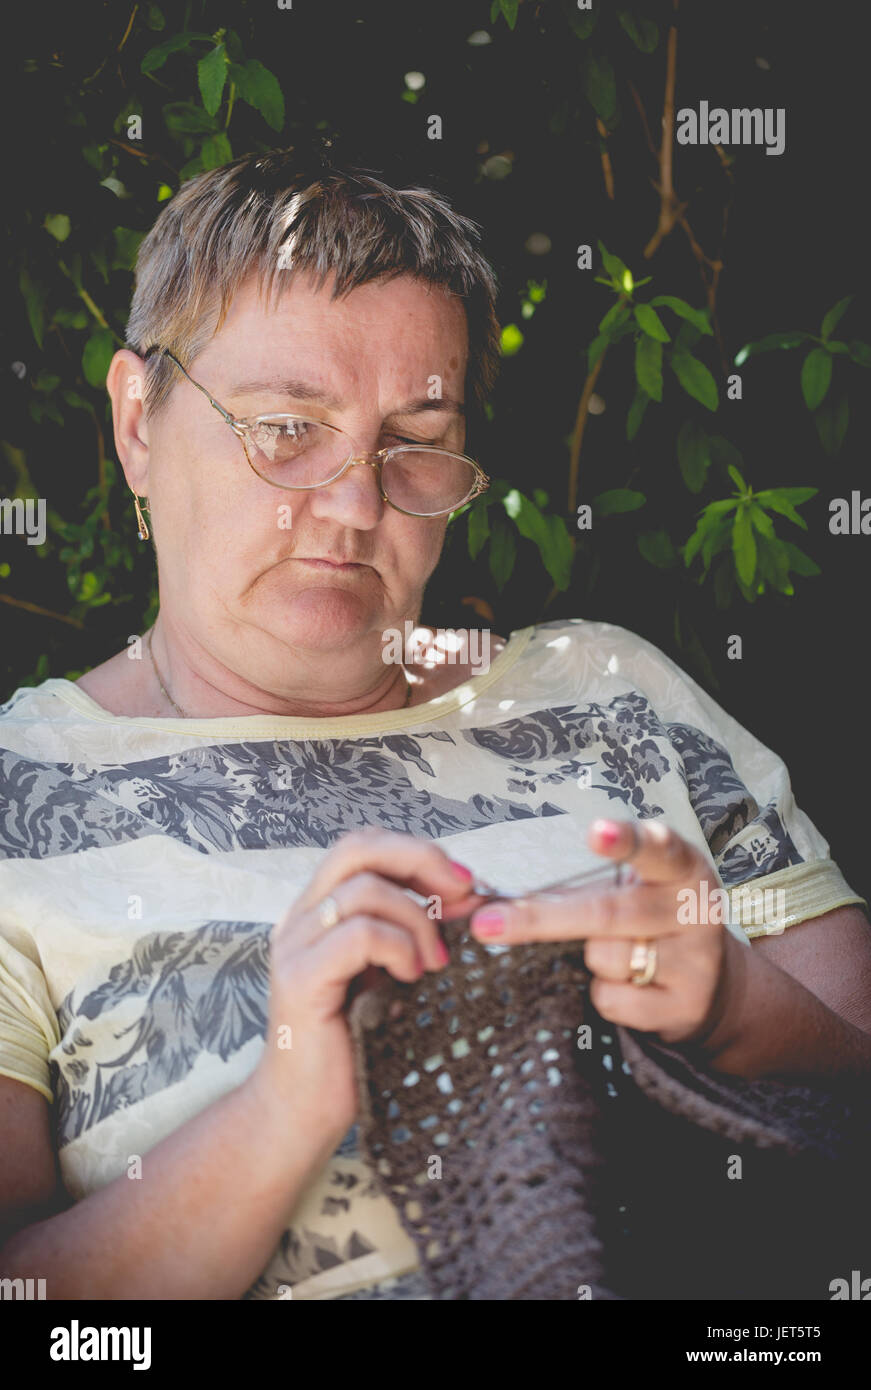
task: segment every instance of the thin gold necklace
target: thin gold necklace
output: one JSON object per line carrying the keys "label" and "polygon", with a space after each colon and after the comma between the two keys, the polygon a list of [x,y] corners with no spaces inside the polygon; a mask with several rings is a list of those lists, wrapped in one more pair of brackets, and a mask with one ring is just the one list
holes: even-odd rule
{"label": "thin gold necklace", "polygon": [[[153,653],[152,640],[152,628],[147,635],[147,644],[148,652],[160,690],[179,715],[184,718],[192,718],[189,714],[179,706],[170,694],[163,681]],[[405,699],[401,708],[405,709],[409,706],[413,688],[408,680],[408,676],[403,665],[403,672],[406,678],[407,688]]]}

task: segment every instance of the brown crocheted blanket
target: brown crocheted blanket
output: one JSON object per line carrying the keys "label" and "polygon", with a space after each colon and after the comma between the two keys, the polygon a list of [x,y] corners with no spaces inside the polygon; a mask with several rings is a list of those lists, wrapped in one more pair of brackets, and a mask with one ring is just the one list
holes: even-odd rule
{"label": "brown crocheted blanket", "polygon": [[[798,1170],[812,1191],[848,1191],[845,1162],[871,1132],[866,1101],[815,1083],[750,1082],[707,1071],[690,1051],[655,1045],[649,1036],[603,1023],[591,1005],[581,948],[563,943],[505,948],[481,945],[462,921],[446,929],[452,958],[445,970],[407,986],[387,977],[355,999],[350,1011],[360,1096],[360,1145],[417,1248],[433,1297],[441,1299],[557,1299],[684,1296],[829,1297],[828,1282],[847,1271],[826,1267],[825,1260],[860,1257],[848,1240],[807,1261],[803,1284],[789,1283],[797,1261],[793,1248],[775,1260],[770,1246],[789,1242],[795,1204],[807,1195],[784,1197]],[[738,1288],[691,1269],[670,1282],[661,1275],[668,1249],[721,1270],[729,1231],[742,1230]],[[647,1194],[648,1211],[634,1209],[636,1246],[627,1241],[617,1175]],[[762,1232],[780,1197],[784,1227]],[[706,1196],[693,1195],[692,1181],[704,1179]],[[821,1218],[828,1233],[843,1214]],[[757,1231],[762,1250],[744,1249]]]}

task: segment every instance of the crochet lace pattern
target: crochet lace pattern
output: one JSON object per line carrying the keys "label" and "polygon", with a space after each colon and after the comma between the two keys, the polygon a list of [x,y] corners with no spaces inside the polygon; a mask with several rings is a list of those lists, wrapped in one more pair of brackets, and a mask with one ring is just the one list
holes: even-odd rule
{"label": "crochet lace pattern", "polygon": [[[349,1011],[358,1084],[360,1148],[414,1243],[433,1298],[456,1300],[563,1300],[620,1298],[609,1286],[596,1220],[604,1160],[597,1149],[602,1092],[592,1053],[577,1044],[585,1019],[602,1026],[589,1000],[581,943],[541,943],[507,947],[486,946],[471,937],[466,920],[445,927],[450,962],[443,970],[406,985],[384,974],[378,986],[358,994]],[[871,1112],[864,1079],[848,1084],[849,1095],[829,1080],[753,1081],[712,1072],[692,1048],[668,1048],[654,1036],[612,1026],[631,1082],[664,1118],[668,1113],[725,1139],[793,1156],[810,1152],[840,1160],[871,1136]]]}
{"label": "crochet lace pattern", "polygon": [[593,1298],[612,1297],[601,1281],[601,1246],[595,1230],[590,1188],[597,1168],[592,1129],[597,1109],[578,1045],[589,979],[580,947],[567,951],[565,943],[503,947],[484,946],[470,935],[467,922],[448,928],[451,963],[410,986],[390,979],[355,999],[350,1015],[360,1087],[360,1144],[416,1245],[434,1297],[442,1299],[576,1299],[578,1284],[590,1285]]}

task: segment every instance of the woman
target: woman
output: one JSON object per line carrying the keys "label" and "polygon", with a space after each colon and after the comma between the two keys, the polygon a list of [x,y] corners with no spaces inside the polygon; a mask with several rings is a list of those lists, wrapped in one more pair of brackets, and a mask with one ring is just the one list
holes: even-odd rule
{"label": "woman", "polygon": [[[703,1047],[712,1069],[745,1076],[855,1071],[871,1058],[868,924],[819,832],[793,804],[786,768],[651,644],[617,627],[586,621],[548,623],[492,641],[488,662],[384,660],[419,613],[450,514],[487,484],[465,451],[495,369],[494,283],[470,224],[429,191],[392,189],[365,174],[302,176],[288,154],[242,160],[189,182],[163,212],[141,248],[127,342],[109,370],[117,451],[158,566],[161,614],[153,630],[74,683],[56,679],[16,692],[0,712],[3,881],[0,914],[0,1088],[9,1141],[0,1160],[0,1194],[9,1236],[0,1254],[2,1276],[45,1278],[49,1298],[426,1297],[411,1241],[355,1149],[356,1094],[345,1004],[376,967],[405,982],[445,967],[451,922],[476,912],[474,930],[486,941],[584,940],[593,1002],[604,1020]],[[630,882],[549,899],[500,901],[601,861],[630,861]],[[747,928],[702,908],[722,882],[739,909],[742,889],[778,890]]]}

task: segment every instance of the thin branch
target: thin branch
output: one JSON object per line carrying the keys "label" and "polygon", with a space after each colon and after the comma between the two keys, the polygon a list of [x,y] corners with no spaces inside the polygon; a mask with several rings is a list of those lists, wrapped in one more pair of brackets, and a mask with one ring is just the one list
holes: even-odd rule
{"label": "thin branch", "polygon": [[14,607],[19,608],[38,615],[48,617],[67,624],[79,629],[83,629],[85,625],[82,621],[40,606],[28,601],[17,599],[5,594],[0,594],[0,601]]}
{"label": "thin branch", "polygon": [[654,158],[658,163],[659,157],[659,153],[653,140],[646,114],[639,94],[633,82],[629,81],[629,88],[640,117],[648,147]]}
{"label": "thin branch", "polygon": [[171,171],[175,177],[178,177],[178,170],[162,156],[156,153],[151,153],[133,146],[123,141],[113,137],[108,137],[108,142],[134,156],[147,161],[155,161]]}
{"label": "thin branch", "polygon": [[[670,234],[683,209],[675,194],[673,183],[673,140],[674,136],[677,34],[676,26],[673,21],[669,30],[667,49],[666,81],[663,105],[662,128],[662,139],[659,151],[659,175],[660,211],[657,229],[645,248],[643,254],[645,259],[650,259],[655,253],[663,239]],[[676,15],[679,0],[673,0],[673,6]]]}
{"label": "thin branch", "polygon": [[600,139],[600,152],[606,193],[609,199],[613,201],[615,197],[615,188],[612,164],[606,142],[608,135],[608,131],[601,119],[597,117],[596,124]]}
{"label": "thin branch", "polygon": [[586,378],[579,403],[570,445],[570,465],[568,489],[568,512],[570,518],[576,512],[579,471],[579,461],[584,432],[589,411],[589,403],[603,364],[606,348]]}

